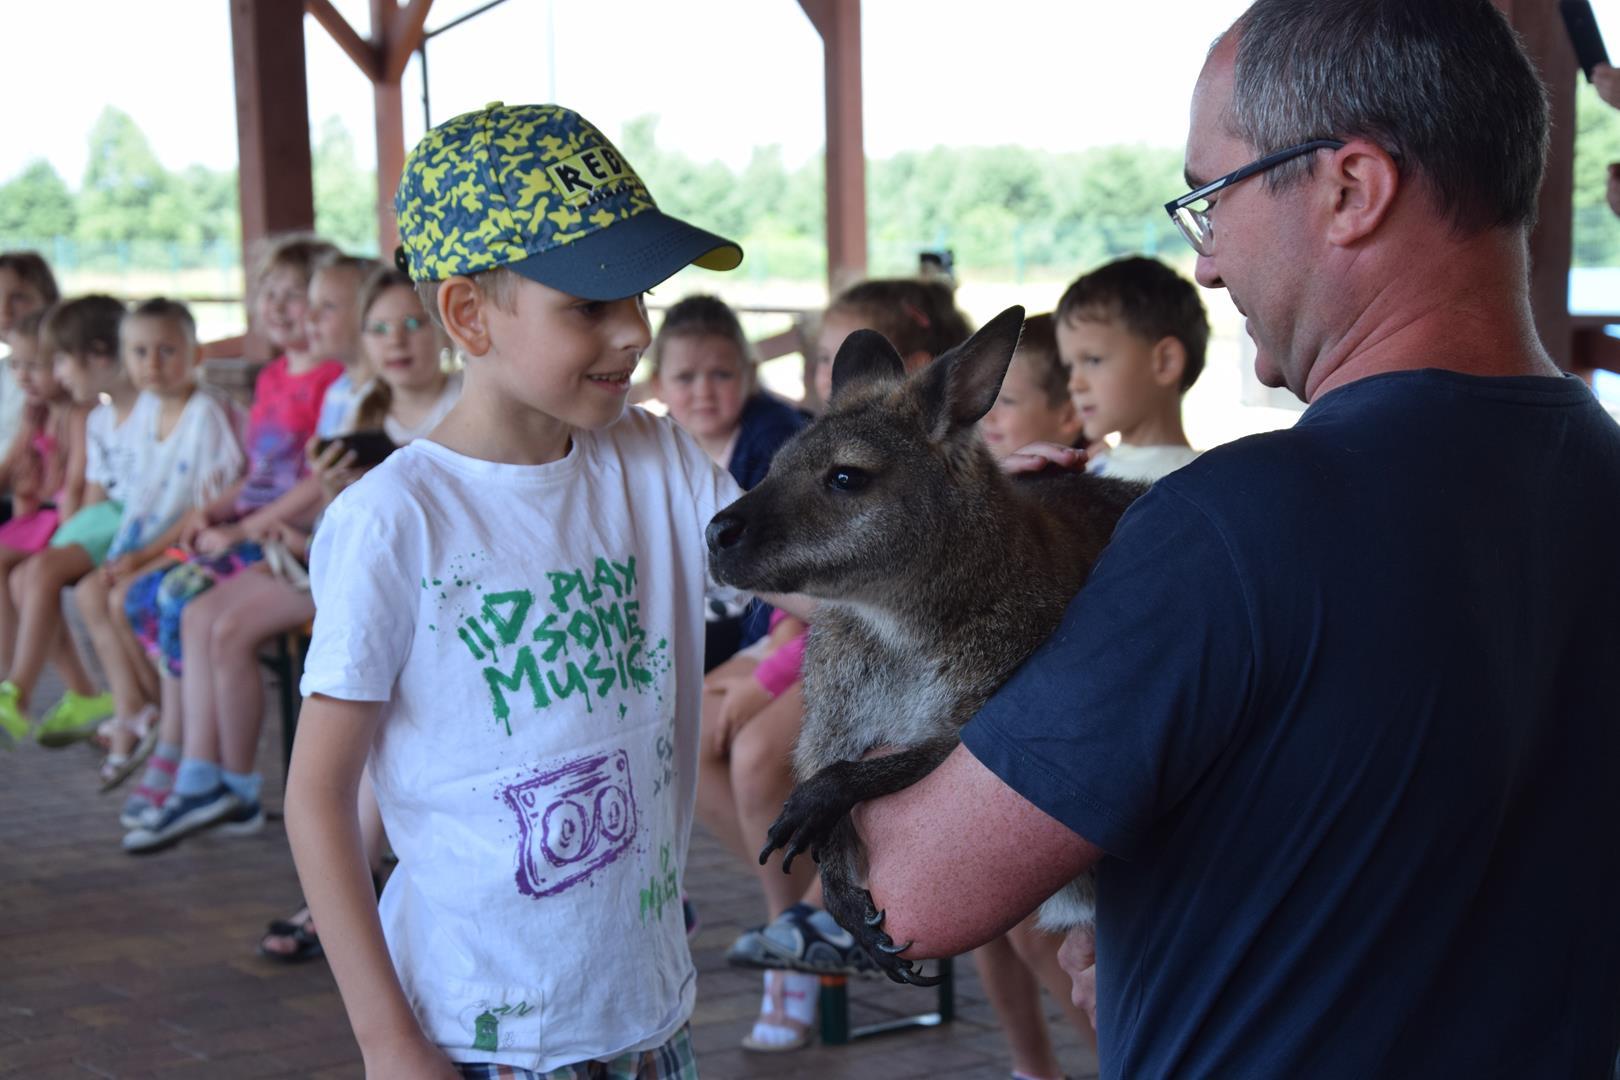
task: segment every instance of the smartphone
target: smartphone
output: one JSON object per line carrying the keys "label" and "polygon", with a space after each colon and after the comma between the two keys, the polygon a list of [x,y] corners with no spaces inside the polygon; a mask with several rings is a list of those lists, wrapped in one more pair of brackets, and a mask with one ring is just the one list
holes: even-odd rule
{"label": "smartphone", "polygon": [[1608,64],[1609,58],[1594,14],[1588,0],[1560,0],[1559,9],[1579,64],[1590,83],[1593,69],[1599,63]]}
{"label": "smartphone", "polygon": [[330,439],[318,440],[316,449],[317,455],[324,454],[327,448],[334,442],[342,444],[346,450],[354,452],[357,467],[368,469],[379,464],[398,448],[382,429],[374,429],[353,432]]}

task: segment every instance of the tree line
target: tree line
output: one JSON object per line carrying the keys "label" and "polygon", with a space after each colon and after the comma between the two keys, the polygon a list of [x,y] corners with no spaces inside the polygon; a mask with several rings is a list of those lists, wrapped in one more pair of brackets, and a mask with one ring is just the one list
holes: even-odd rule
{"label": "tree line", "polygon": [[[964,274],[982,276],[1063,275],[1115,255],[1180,244],[1161,205],[1182,191],[1180,149],[1136,144],[1060,153],[1022,146],[936,147],[868,161],[869,258],[873,273],[907,273],[921,249],[950,248]],[[239,237],[236,172],[194,165],[174,172],[163,166],[133,118],[109,106],[91,129],[86,170],[75,190],[44,160],[35,160],[0,187],[0,247],[39,246],[49,255],[81,266],[168,267],[233,264]],[[777,145],[760,146],[740,169],[659,144],[655,116],[628,123],[619,143],[666,209],[741,241],[750,255],[743,272],[758,279],[817,280],[825,274],[823,176],[820,156],[791,167]],[[1606,164],[1620,160],[1620,117],[1583,84],[1578,99],[1574,263],[1578,266],[1620,266],[1620,226],[1605,203]],[[334,116],[313,133],[312,152],[317,230],[351,251],[375,252],[375,174],[360,166],[353,137]]]}

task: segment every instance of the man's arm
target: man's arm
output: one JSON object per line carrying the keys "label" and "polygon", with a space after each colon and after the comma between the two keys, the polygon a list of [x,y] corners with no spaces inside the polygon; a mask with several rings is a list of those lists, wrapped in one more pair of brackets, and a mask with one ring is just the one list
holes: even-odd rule
{"label": "man's arm", "polygon": [[984,766],[961,745],[940,766],[921,781],[893,795],[856,807],[853,817],[869,856],[868,886],[878,910],[888,913],[883,928],[897,943],[914,942],[906,955],[915,958],[952,956],[968,951],[1004,933],[1070,880],[1097,864],[1104,852],[1034,806]]}

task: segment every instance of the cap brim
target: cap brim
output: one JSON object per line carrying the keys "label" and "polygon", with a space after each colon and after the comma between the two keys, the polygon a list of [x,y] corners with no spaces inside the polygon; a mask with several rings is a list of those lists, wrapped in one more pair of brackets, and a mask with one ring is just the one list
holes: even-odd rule
{"label": "cap brim", "polygon": [[645,292],[690,264],[717,271],[736,269],[743,257],[742,249],[735,243],[652,209],[620,221],[578,239],[505,266],[529,279],[586,300],[615,300]]}

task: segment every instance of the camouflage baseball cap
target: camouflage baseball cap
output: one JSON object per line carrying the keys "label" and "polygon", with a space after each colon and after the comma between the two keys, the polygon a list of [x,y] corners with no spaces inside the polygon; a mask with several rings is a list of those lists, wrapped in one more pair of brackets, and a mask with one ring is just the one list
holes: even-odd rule
{"label": "camouflage baseball cap", "polygon": [[436,281],[504,266],[532,280],[585,299],[613,300],[641,293],[691,263],[718,271],[739,266],[743,253],[737,244],[662,213],[632,167],[595,126],[573,111],[556,105],[506,105],[496,102],[482,110],[461,115],[430,130],[407,157],[395,201],[402,244],[399,262],[414,281]]}

